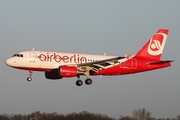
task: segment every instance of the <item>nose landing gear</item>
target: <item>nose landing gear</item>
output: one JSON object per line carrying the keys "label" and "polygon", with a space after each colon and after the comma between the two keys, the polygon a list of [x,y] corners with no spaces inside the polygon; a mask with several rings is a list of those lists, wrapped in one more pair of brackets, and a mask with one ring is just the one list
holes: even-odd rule
{"label": "nose landing gear", "polygon": [[27,81],[29,82],[32,81],[32,75],[33,71],[31,70],[29,70],[29,77],[27,77]]}

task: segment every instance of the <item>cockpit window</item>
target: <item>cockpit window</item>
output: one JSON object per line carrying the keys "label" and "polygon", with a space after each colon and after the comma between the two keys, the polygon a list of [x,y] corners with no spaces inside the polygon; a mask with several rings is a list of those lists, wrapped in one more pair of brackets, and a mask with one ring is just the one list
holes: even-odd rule
{"label": "cockpit window", "polygon": [[14,54],[13,57],[23,57],[23,54]]}
{"label": "cockpit window", "polygon": [[13,57],[14,57],[18,54],[14,54]]}

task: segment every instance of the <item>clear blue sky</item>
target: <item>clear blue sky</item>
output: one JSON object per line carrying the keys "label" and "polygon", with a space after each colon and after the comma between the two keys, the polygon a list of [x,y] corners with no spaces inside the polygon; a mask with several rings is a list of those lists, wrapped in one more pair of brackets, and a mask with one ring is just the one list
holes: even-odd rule
{"label": "clear blue sky", "polygon": [[[1,59],[0,64],[1,68],[0,77],[0,114],[7,113],[7,114],[16,113],[27,114],[38,110],[42,112],[57,112],[61,114],[66,114],[74,112],[80,112],[84,110],[96,113],[108,114],[108,116],[117,118],[121,115],[132,115],[132,111],[139,108],[145,108],[152,113],[153,117],[176,117],[180,112],[180,73],[180,57],[179,53],[180,25],[180,0],[174,0],[171,1],[167,0],[159,1],[153,0],[149,1],[139,0],[134,1],[108,0],[57,0],[0,0],[0,51]],[[43,72],[33,72],[33,82],[27,82],[28,71],[16,70],[5,65],[5,60],[16,52],[24,50],[30,50],[34,48],[38,50],[44,50],[74,52],[86,53],[103,54],[123,56],[127,54],[135,54],[159,28],[166,28],[170,30],[162,58],[164,60],[175,60],[171,67],[149,72],[130,75],[110,77],[92,77],[94,83],[90,86],[84,85],[78,88],[75,84],[77,78],[66,78],[56,81],[52,81],[45,79]],[[83,81],[86,77],[82,77]]]}

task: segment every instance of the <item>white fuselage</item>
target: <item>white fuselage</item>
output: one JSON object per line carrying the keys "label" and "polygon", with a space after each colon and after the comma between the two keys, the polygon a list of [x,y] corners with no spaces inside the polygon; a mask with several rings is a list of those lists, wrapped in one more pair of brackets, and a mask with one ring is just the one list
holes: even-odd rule
{"label": "white fuselage", "polygon": [[[21,69],[28,69],[32,68],[32,70],[43,71],[47,71],[51,70],[60,66],[66,65],[71,66],[69,65],[75,66],[78,64],[84,63],[93,62],[101,60],[113,58],[118,56],[97,55],[91,54],[67,53],[65,52],[55,52],[41,51],[37,51],[33,50],[31,51],[23,51],[16,54],[12,57],[6,60],[6,64],[12,67],[18,68]],[[123,60],[124,59],[120,60],[123,61]]]}

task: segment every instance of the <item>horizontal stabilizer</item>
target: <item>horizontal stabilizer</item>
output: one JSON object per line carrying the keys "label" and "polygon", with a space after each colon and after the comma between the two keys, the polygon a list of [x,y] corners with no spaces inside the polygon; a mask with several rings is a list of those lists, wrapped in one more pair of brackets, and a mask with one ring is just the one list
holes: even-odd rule
{"label": "horizontal stabilizer", "polygon": [[174,62],[174,60],[168,60],[166,61],[162,61],[154,62],[150,62],[149,65],[162,64],[172,62]]}

